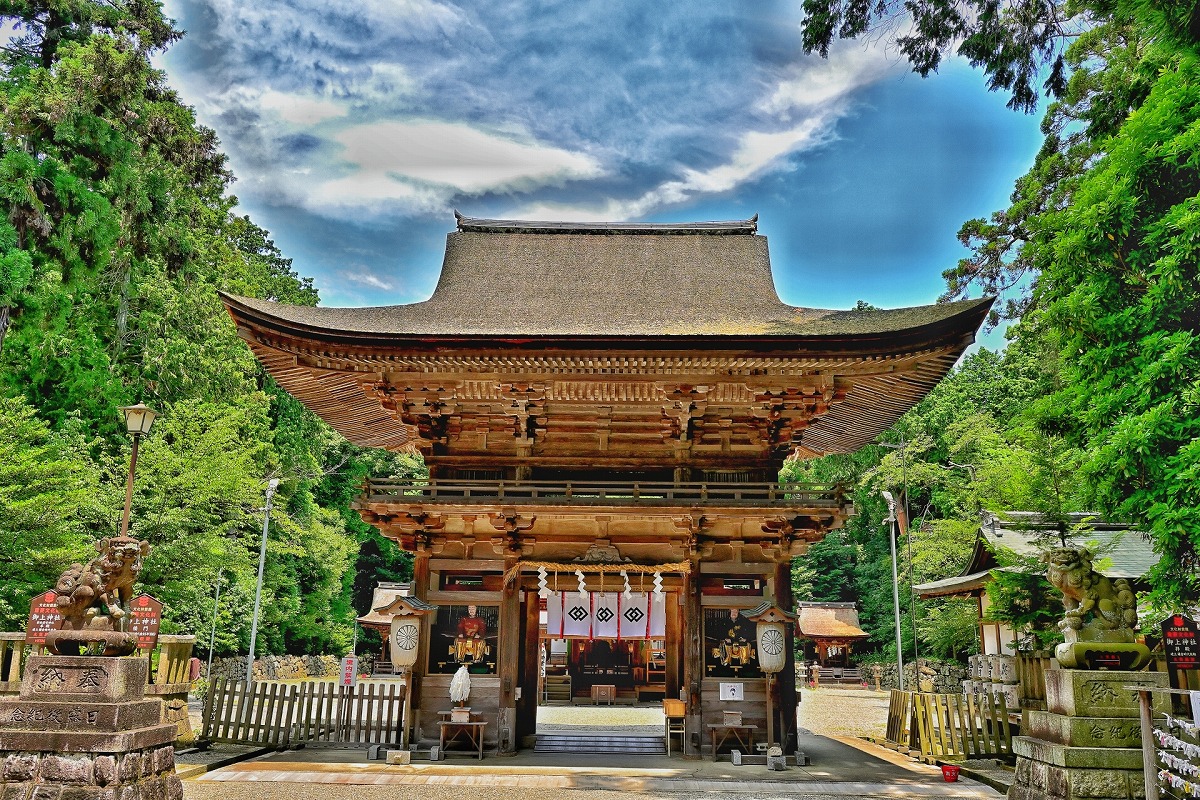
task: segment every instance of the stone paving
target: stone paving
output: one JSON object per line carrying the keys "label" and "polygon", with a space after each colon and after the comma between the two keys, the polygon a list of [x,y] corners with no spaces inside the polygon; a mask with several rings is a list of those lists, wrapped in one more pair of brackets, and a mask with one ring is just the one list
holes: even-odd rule
{"label": "stone paving", "polygon": [[[826,688],[804,692],[799,719],[802,729],[801,748],[810,755],[810,765],[772,773],[764,767],[660,756],[599,756],[524,752],[508,758],[486,757],[481,763],[460,753],[445,761],[392,766],[367,760],[360,750],[307,749],[271,754],[216,770],[184,783],[187,800],[388,800],[417,797],[427,800],[543,800],[548,794],[566,800],[627,800],[649,797],[677,798],[702,796],[707,800],[800,800],[864,798],[962,798],[966,800],[995,800],[1002,795],[985,785],[964,779],[946,784],[937,768],[921,765],[856,738],[861,733],[880,733],[886,720],[886,694],[853,689]],[[575,706],[543,708],[538,726],[557,730],[595,726],[661,730],[661,711],[657,708]]]}

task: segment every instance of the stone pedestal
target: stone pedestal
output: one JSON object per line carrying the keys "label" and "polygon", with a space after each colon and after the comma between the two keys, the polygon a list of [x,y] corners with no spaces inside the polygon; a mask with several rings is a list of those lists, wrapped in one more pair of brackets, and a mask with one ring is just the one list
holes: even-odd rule
{"label": "stone pedestal", "polygon": [[[1137,692],[1122,688],[1129,686],[1166,687],[1168,677],[1163,673],[1058,669],[1045,671],[1047,711],[1027,711],[1028,735],[1013,738],[1012,750],[1017,756],[1015,781],[1008,794],[1009,800],[1141,800],[1145,795]],[[1169,701],[1167,694],[1156,695],[1156,708]]]}
{"label": "stone pedestal", "polygon": [[69,656],[34,656],[29,660],[18,698],[0,701],[0,799],[16,800],[182,800],[182,785],[175,774],[174,748],[177,726],[162,723],[160,700],[143,698],[148,663],[142,658]]}

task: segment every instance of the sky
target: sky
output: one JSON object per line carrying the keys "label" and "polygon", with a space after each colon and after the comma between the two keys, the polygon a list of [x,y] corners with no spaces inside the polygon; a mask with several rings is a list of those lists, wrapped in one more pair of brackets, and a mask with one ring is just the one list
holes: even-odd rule
{"label": "sky", "polygon": [[955,58],[926,80],[911,73],[887,41],[837,43],[827,60],[802,53],[799,0],[648,2],[641,0],[493,0],[455,3],[436,0],[166,0],[165,10],[188,35],[159,60],[173,85],[220,138],[234,174],[242,211],[268,230],[299,273],[313,278],[325,306],[385,305],[421,301],[433,292],[455,208],[466,216],[545,220],[700,221],[759,217],[759,232],[768,237],[778,292],[785,303],[843,309],[863,300],[884,308],[931,303],[945,290],[941,274],[966,253],[954,236],[963,221],[1004,208],[1014,180],[1030,167],[1040,142],[1038,118],[1006,109],[1006,95],[987,92],[981,74]]}

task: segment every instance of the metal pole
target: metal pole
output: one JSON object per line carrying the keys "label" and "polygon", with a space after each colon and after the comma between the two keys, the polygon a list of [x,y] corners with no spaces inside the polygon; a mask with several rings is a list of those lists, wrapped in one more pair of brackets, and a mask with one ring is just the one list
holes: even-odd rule
{"label": "metal pole", "polygon": [[904,680],[901,631],[900,622],[900,607],[898,591],[898,582],[896,540],[896,533],[898,529],[897,511],[895,499],[890,492],[884,491],[882,495],[889,505],[889,517],[886,521],[890,523],[888,532],[891,557],[893,584],[893,604],[894,608],[897,670],[897,684],[900,691],[904,691]]}
{"label": "metal pole", "polygon": [[919,668],[918,636],[917,631],[917,618],[915,608],[916,595],[913,589],[915,575],[913,567],[912,552],[911,521],[909,513],[909,504],[906,465],[907,465],[904,447],[908,442],[902,442],[899,452],[902,465],[902,479],[904,495],[903,500],[903,528],[901,532],[905,534],[910,586],[910,617],[913,627],[914,661],[914,668]]}
{"label": "metal pole", "polygon": [[126,537],[128,533],[132,495],[139,442],[141,437],[141,434],[132,434],[133,441],[130,465],[127,479],[126,496],[120,530],[120,537]]}
{"label": "metal pole", "polygon": [[251,636],[247,663],[246,683],[249,687],[252,681],[257,631],[261,602],[261,594],[265,564],[267,540],[272,499],[279,483],[279,479],[270,479],[266,491],[266,503],[264,511],[264,521],[260,549]]}
{"label": "metal pole", "polygon": [[208,653],[206,673],[205,676],[211,687],[211,668],[213,655],[213,651],[215,644],[215,632],[216,628],[219,598],[220,591],[223,574],[219,573],[217,578],[212,619],[212,623]]}
{"label": "metal pole", "polygon": [[895,622],[895,633],[897,652],[898,686],[899,690],[904,691],[904,681],[900,608],[898,588],[897,558],[895,534],[897,527],[894,521],[889,532],[889,540],[891,553],[893,586],[893,598]]}

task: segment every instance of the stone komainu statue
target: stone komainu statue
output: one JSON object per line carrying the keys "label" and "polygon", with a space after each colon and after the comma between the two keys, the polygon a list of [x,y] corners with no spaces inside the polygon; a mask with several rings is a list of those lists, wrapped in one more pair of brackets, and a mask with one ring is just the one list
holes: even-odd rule
{"label": "stone komainu statue", "polygon": [[1047,563],[1047,580],[1063,593],[1066,613],[1060,625],[1063,630],[1078,630],[1085,625],[1102,630],[1134,630],[1137,626],[1137,612],[1135,595],[1127,579],[1111,579],[1094,571],[1092,564],[1094,554],[1086,548],[1062,547],[1043,553],[1042,560]]}
{"label": "stone komainu statue", "polygon": [[47,635],[47,647],[54,653],[74,655],[90,649],[101,649],[104,655],[123,655],[136,649],[136,638],[124,632],[133,586],[149,548],[148,542],[128,537],[102,538],[96,545],[98,555],[86,564],[74,564],[61,574],[55,586],[58,597],[56,602],[63,617],[58,629]]}

